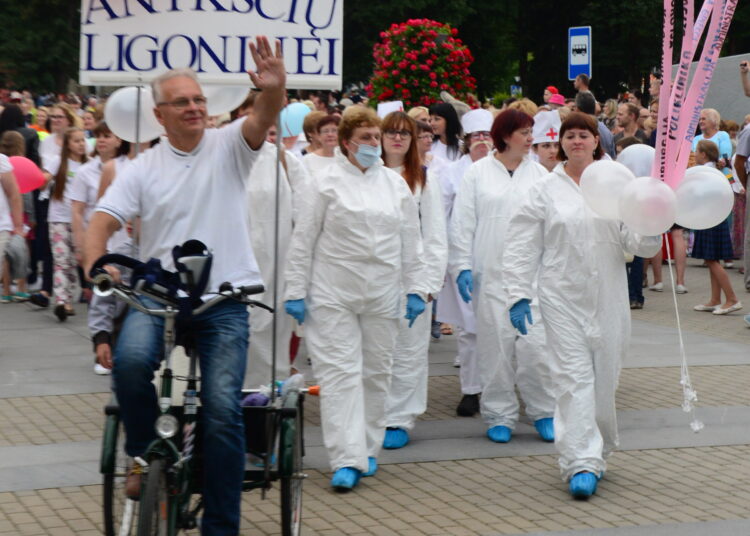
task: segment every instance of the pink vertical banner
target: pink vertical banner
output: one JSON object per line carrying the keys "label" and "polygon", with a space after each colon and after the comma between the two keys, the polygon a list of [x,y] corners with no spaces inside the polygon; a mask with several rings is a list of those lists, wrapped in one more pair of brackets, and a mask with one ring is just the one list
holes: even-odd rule
{"label": "pink vertical banner", "polygon": [[738,0],[724,0],[714,4],[711,21],[702,52],[700,61],[690,87],[684,106],[689,115],[681,119],[687,124],[681,124],[678,130],[677,143],[679,143],[679,152],[676,162],[673,161],[668,183],[672,188],[676,188],[682,179],[692,147],[692,142],[699,118],[710,84],[722,46],[727,34]]}
{"label": "pink vertical banner", "polygon": [[665,179],[667,163],[666,157],[667,151],[667,132],[668,126],[671,77],[671,65],[674,42],[674,12],[675,0],[664,0],[663,39],[662,62],[661,68],[662,72],[662,79],[659,97],[659,111],[657,119],[656,156],[652,165],[651,176]]}
{"label": "pink vertical banner", "polygon": [[670,99],[668,104],[669,114],[667,138],[665,154],[666,163],[664,181],[670,182],[668,177],[671,163],[675,160],[678,143],[678,133],[682,115],[682,107],[686,97],[689,71],[694,53],[695,46],[693,28],[693,21],[694,13],[692,0],[683,0],[683,36],[678,69],[670,95]]}

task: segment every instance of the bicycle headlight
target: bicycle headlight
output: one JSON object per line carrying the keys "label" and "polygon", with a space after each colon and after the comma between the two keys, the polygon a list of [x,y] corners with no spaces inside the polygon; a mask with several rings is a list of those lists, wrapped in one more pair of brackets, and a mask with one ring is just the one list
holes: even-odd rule
{"label": "bicycle headlight", "polygon": [[158,435],[163,439],[167,439],[173,437],[177,432],[179,424],[177,419],[173,415],[165,414],[158,417],[156,421],[155,428]]}

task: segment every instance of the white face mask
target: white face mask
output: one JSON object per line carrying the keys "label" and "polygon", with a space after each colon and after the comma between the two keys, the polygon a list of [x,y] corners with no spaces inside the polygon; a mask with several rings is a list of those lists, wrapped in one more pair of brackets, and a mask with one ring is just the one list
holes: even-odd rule
{"label": "white face mask", "polygon": [[373,146],[365,144],[358,144],[354,142],[350,142],[354,145],[357,145],[357,150],[354,154],[356,160],[365,169],[369,168],[375,164],[379,159],[382,152],[381,145]]}

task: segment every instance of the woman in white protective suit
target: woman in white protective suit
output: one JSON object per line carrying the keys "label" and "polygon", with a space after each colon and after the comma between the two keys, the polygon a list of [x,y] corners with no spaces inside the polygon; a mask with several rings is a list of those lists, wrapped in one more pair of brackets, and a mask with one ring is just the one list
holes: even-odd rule
{"label": "woman in white protective suit", "polygon": [[556,400],[554,422],[556,446],[563,480],[568,481],[571,494],[577,498],[587,498],[593,494],[606,468],[606,458],[618,445],[615,402],[615,392],[622,361],[628,345],[630,333],[630,316],[625,267],[623,260],[624,251],[647,258],[655,254],[661,245],[661,237],[643,237],[631,231],[621,222],[599,218],[585,203],[579,187],[580,178],[585,168],[604,154],[599,142],[597,121],[585,114],[573,112],[562,124],[560,132],[561,164],[532,186],[508,224],[502,270],[512,324],[522,333],[526,333],[526,323],[537,322],[528,305],[537,292],[552,357],[552,383]]}
{"label": "woman in white protective suit", "polygon": [[[412,192],[419,211],[419,218],[423,245],[424,283],[431,299],[436,297],[442,287],[447,261],[447,233],[439,183],[432,174],[427,172],[421,162],[417,145],[417,123],[404,112],[392,112],[385,117],[382,124],[382,137],[383,159],[386,166],[400,174]],[[427,404],[428,362],[428,353],[430,337],[430,315],[424,314],[419,317],[410,328],[406,319],[401,319],[393,357],[391,381],[386,402],[386,429],[383,447],[389,449],[401,448],[409,442],[409,432],[413,427],[418,416],[425,412]]]}
{"label": "woman in white protective suit", "polygon": [[380,120],[370,108],[352,107],[345,112],[339,127],[339,149],[335,162],[315,178],[301,203],[287,258],[285,302],[286,311],[306,326],[305,334],[315,376],[321,387],[321,416],[323,437],[333,471],[332,486],[340,490],[352,489],[362,476],[372,476],[377,469],[377,456],[382,446],[385,430],[385,401],[388,390],[394,346],[404,308],[408,319],[413,320],[424,311],[428,289],[424,284],[419,218],[412,193],[402,176],[382,165]]}
{"label": "woman in white protective suit", "polygon": [[533,141],[532,130],[533,120],[528,114],[511,108],[499,114],[494,120],[491,131],[495,152],[470,166],[461,183],[454,204],[450,236],[450,272],[456,279],[460,295],[465,302],[473,301],[476,316],[477,352],[482,391],[480,410],[487,427],[487,437],[493,442],[508,443],[519,417],[519,404],[515,390],[516,385],[526,405],[526,412],[543,440],[551,442],[554,438],[552,418],[555,404],[549,384],[549,364],[551,357],[546,346],[544,328],[539,321],[531,329],[527,338],[519,338],[504,313],[506,305],[500,268],[503,256],[511,251],[506,243],[507,223],[524,192],[548,172],[530,158],[529,151]]}
{"label": "woman in white protective suit", "polygon": [[[437,321],[454,325],[457,338],[457,356],[454,362],[460,366],[459,377],[462,397],[456,409],[457,416],[472,417],[479,411],[479,399],[481,392],[481,385],[476,353],[476,322],[472,304],[464,302],[461,298],[454,278],[448,276],[438,299]],[[463,149],[465,153],[461,158],[442,169],[439,176],[446,219],[450,227],[456,193],[467,169],[475,162],[487,156],[492,149],[490,133],[493,120],[492,113],[484,109],[470,110],[462,116],[461,121],[464,137]]]}
{"label": "woman in white protective suit", "polygon": [[[276,140],[276,127],[271,128],[247,182],[248,214],[251,241],[266,289],[257,299],[264,303],[271,304],[273,300],[274,277],[284,269],[287,251],[291,238],[296,201],[310,180],[302,163],[291,153],[282,148],[281,159],[277,159]],[[246,388],[256,388],[260,385],[269,385],[272,377],[272,331],[274,314],[257,307],[250,308],[250,327],[252,344],[248,348],[247,372],[244,384]],[[286,315],[276,313],[276,379],[286,379],[290,373],[289,346],[292,330],[292,319]],[[277,299],[273,307],[279,310],[282,304],[283,279],[276,281]],[[274,262],[275,240],[275,222],[278,217],[278,259]],[[276,199],[276,173],[277,161],[279,166],[278,213]]]}

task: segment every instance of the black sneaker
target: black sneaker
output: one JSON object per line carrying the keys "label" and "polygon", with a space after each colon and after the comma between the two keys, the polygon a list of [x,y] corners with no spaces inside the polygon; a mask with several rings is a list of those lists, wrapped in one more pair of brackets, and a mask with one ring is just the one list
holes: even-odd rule
{"label": "black sneaker", "polygon": [[472,417],[478,413],[480,408],[479,403],[479,394],[465,394],[462,398],[456,410],[457,416]]}
{"label": "black sneaker", "polygon": [[49,306],[49,298],[41,293],[36,293],[31,295],[29,301],[36,306],[45,308]]}
{"label": "black sneaker", "polygon": [[68,315],[64,305],[60,304],[55,307],[54,312],[55,316],[59,319],[60,322],[64,322],[66,319]]}

